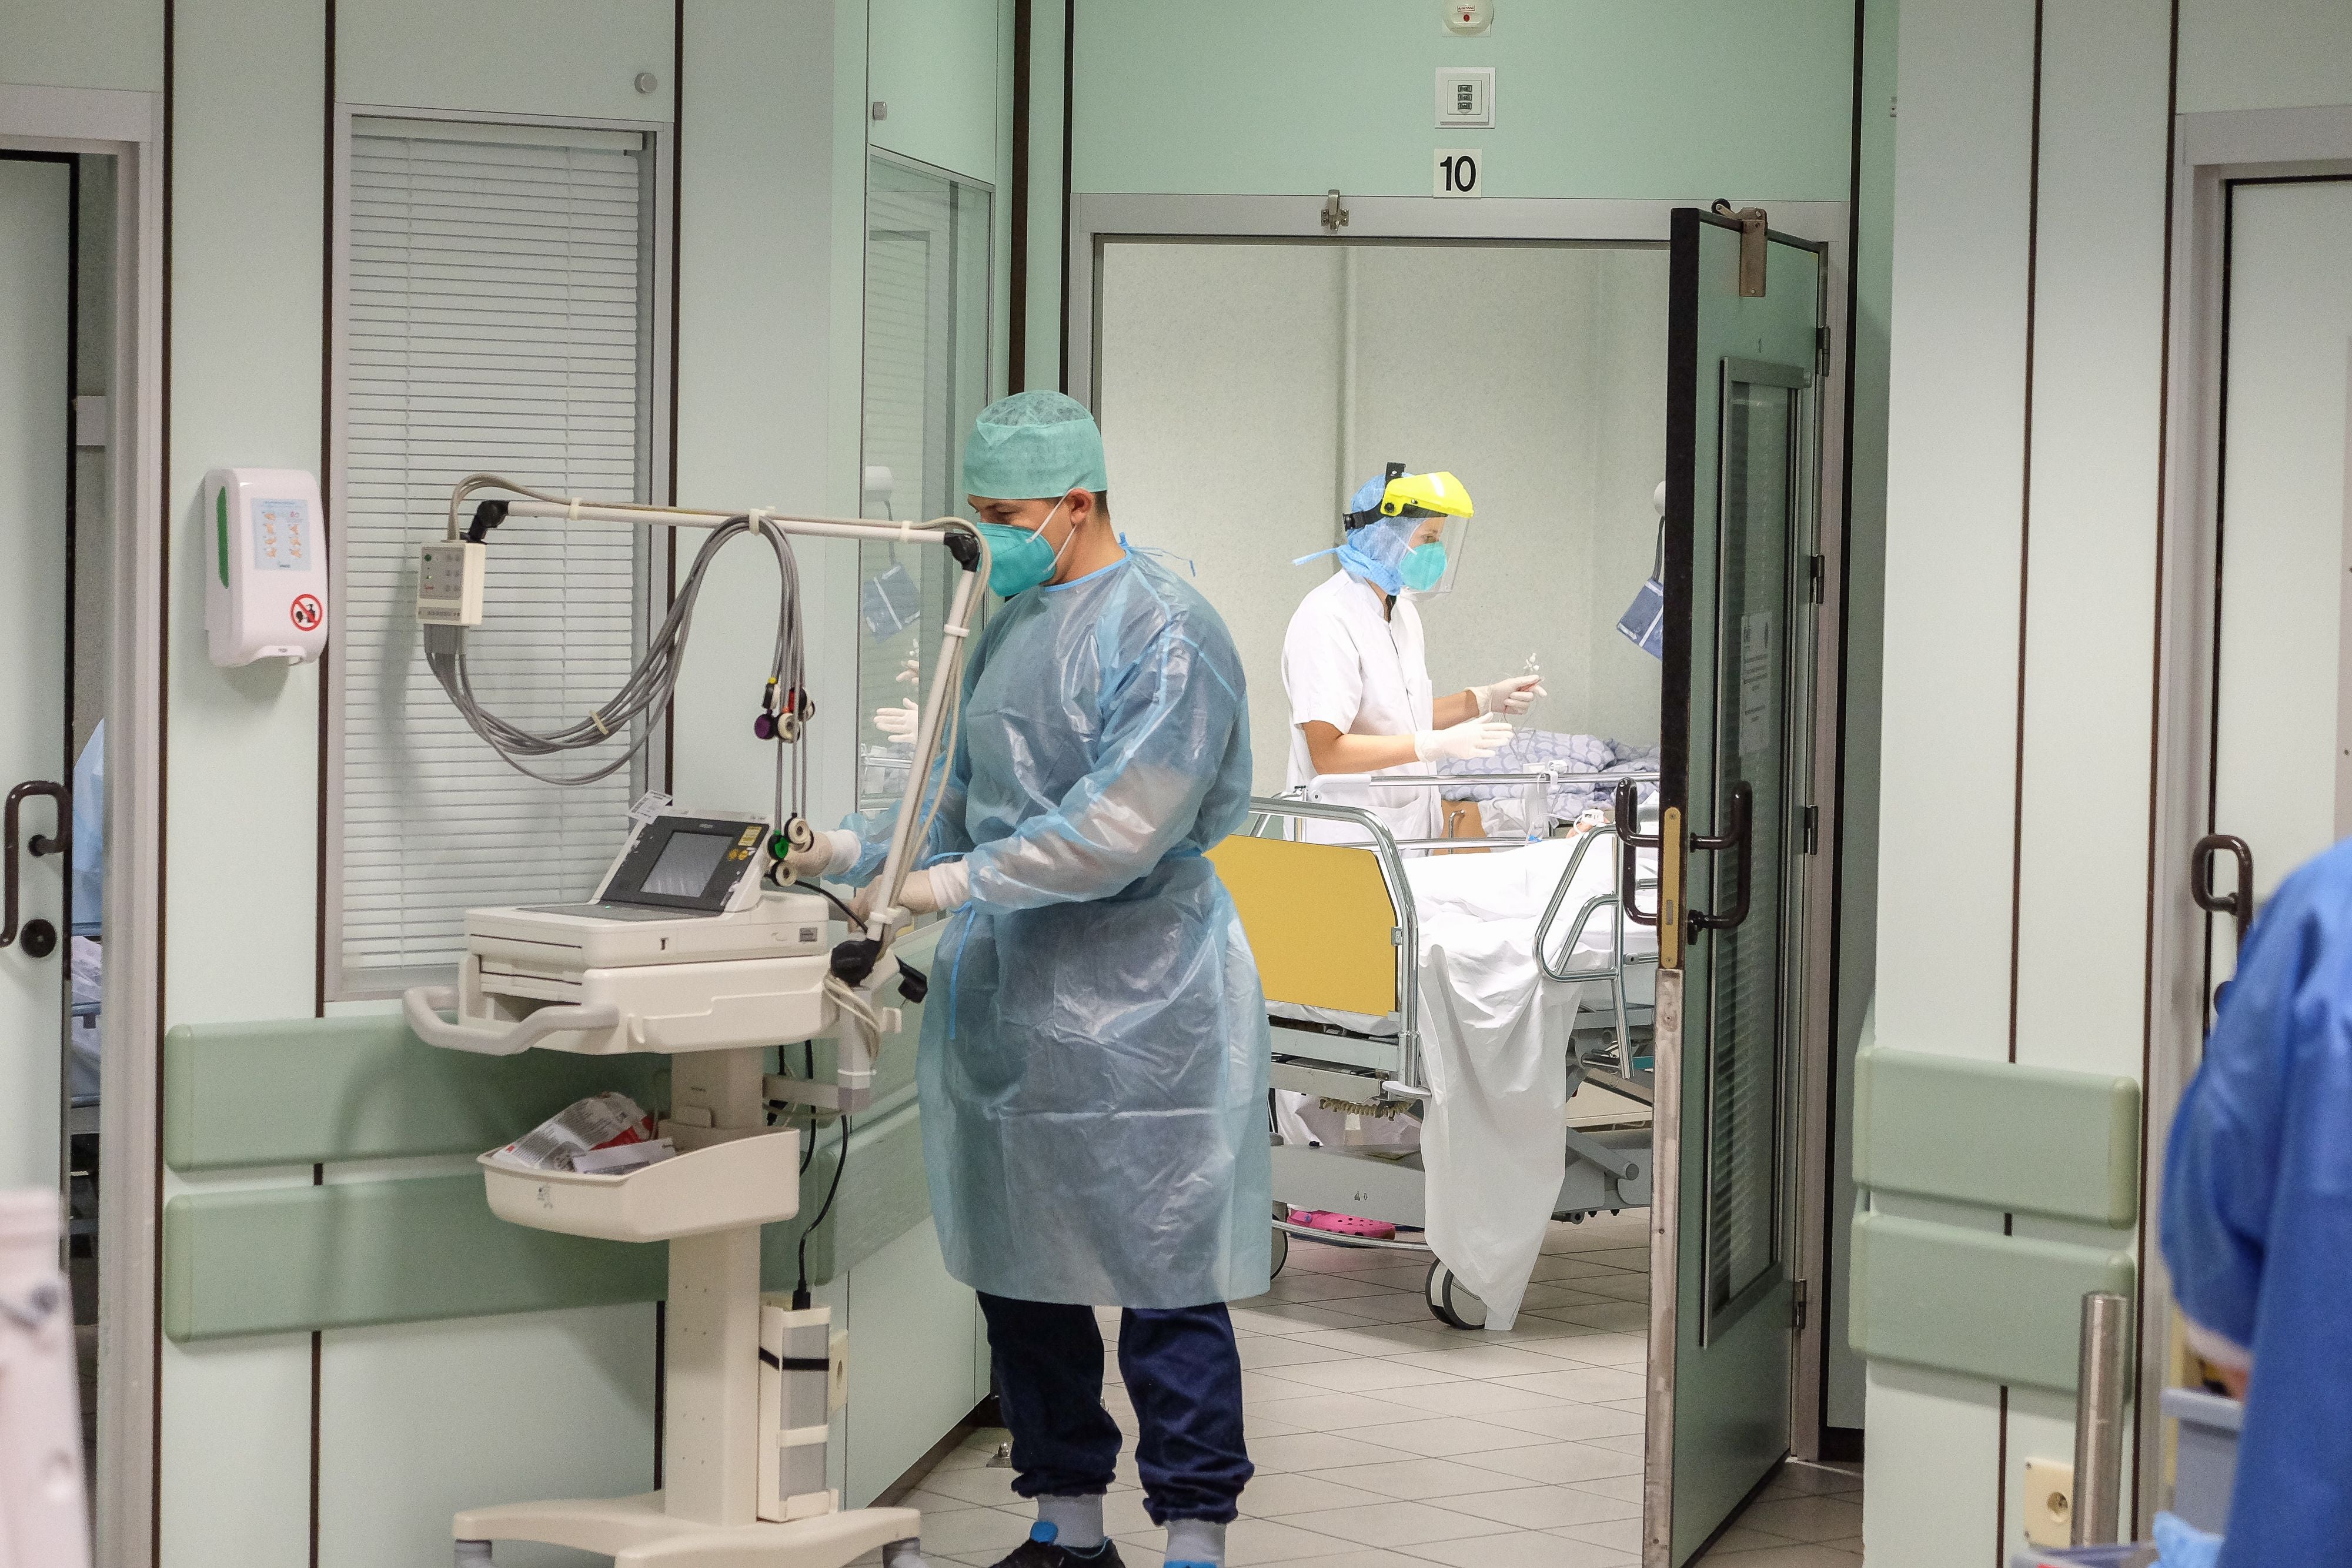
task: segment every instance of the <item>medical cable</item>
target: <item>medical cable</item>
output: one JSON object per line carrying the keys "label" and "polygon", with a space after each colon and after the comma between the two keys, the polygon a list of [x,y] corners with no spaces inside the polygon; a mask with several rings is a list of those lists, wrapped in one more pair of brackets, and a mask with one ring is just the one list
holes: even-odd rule
{"label": "medical cable", "polygon": [[841,1120],[835,1169],[833,1174],[825,1199],[817,1213],[802,1231],[797,1247],[798,1280],[793,1294],[794,1310],[804,1310],[812,1303],[806,1255],[809,1239],[828,1217],[839,1190],[845,1167],[851,1133],[851,1119],[845,1115]]}
{"label": "medical cable", "polygon": [[[802,636],[796,559],[782,533],[765,519],[740,515],[714,528],[703,543],[662,624],[648,640],[647,650],[612,698],[584,718],[547,733],[532,732],[488,711],[476,695],[461,632],[444,648],[428,643],[427,664],[469,727],[520,773],[555,785],[580,785],[604,779],[630,764],[647,746],[656,726],[671,706],[698,596],[712,558],[734,536],[756,531],[767,539],[778,561],[782,589],[768,689],[782,686],[789,707],[801,706]],[[622,753],[602,766],[574,776],[543,772],[523,761],[599,746],[632,727],[638,732]],[[779,737],[796,737],[799,715],[795,711]],[[780,757],[778,795],[782,795],[782,760]]]}
{"label": "medical cable", "polygon": [[[427,664],[470,727],[520,773],[555,785],[578,785],[601,779],[626,766],[647,747],[656,725],[671,707],[696,601],[710,559],[728,538],[753,530],[766,537],[778,558],[781,582],[778,634],[763,703],[774,701],[781,686],[783,710],[774,738],[796,742],[806,716],[797,560],[783,531],[767,511],[761,510],[728,517],[710,530],[646,653],[614,699],[572,726],[543,735],[528,731],[487,711],[473,694],[461,629],[446,628],[447,643],[440,647],[428,636]],[[537,490],[498,476],[477,474],[453,486],[447,515],[448,538],[476,541],[504,518],[486,502],[470,531],[459,523],[464,501],[477,491],[499,488],[549,506],[580,508],[583,500]],[[573,777],[541,772],[520,761],[601,745],[621,728],[636,726],[639,731],[625,751],[603,767]],[[928,523],[900,522],[898,533],[962,531],[972,541],[978,559],[967,567],[984,583],[992,570],[992,554],[983,532],[966,518],[942,517]],[[778,755],[773,789],[774,821],[782,823],[804,815],[807,761],[803,749],[794,747],[790,818],[783,811],[785,758]],[[924,737],[934,758],[950,758],[960,731],[960,715],[938,711],[960,704],[935,704]],[[925,809],[891,897],[894,903],[936,820],[943,787]],[[959,685],[969,632],[967,626],[948,628],[943,657],[948,682]],[[650,519],[679,516],[678,508],[638,503],[598,501],[597,509],[644,515]],[[943,723],[949,748],[939,747]]]}
{"label": "medical cable", "polygon": [[861,924],[851,906],[836,894],[814,881],[803,881],[796,878],[789,882],[779,882],[777,885],[801,889],[823,897],[841,912],[845,923],[854,930],[861,927]]}

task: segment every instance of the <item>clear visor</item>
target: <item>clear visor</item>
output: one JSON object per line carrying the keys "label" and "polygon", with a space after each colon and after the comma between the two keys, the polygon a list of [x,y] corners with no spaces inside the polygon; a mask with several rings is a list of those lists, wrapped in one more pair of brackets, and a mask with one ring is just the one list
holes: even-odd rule
{"label": "clear visor", "polygon": [[1444,556],[1444,570],[1433,583],[1424,589],[1412,586],[1418,579],[1410,551],[1403,565],[1408,591],[1423,599],[1451,593],[1460,573],[1473,519],[1466,517],[1440,516],[1421,520],[1412,536],[1414,549],[1428,541],[1442,545]]}

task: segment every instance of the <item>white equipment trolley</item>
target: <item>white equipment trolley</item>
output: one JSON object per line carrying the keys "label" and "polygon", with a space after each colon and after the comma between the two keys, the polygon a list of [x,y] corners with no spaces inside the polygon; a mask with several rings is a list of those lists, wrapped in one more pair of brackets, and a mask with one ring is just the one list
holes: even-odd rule
{"label": "white equipment trolley", "polygon": [[[800,1129],[769,1126],[770,1104],[794,1102],[821,1114],[848,1115],[870,1103],[874,1052],[899,1020],[875,995],[893,940],[908,917],[895,901],[916,851],[917,783],[926,778],[960,687],[961,650],[988,555],[975,530],[957,518],[913,527],[592,503],[542,496],[477,475],[452,497],[450,538],[427,551],[467,555],[419,612],[428,630],[478,623],[480,536],[506,517],[587,517],[764,533],[782,553],[785,534],[944,544],[961,564],[895,836],[877,887],[889,896],[847,940],[827,943],[827,900],[779,878],[783,850],[807,841],[804,822],[781,813],[644,810],[588,903],[470,910],[457,986],[410,989],[403,1002],[409,1027],[432,1045],[497,1055],[532,1048],[598,1054],[652,1051],[671,1057],[671,1102],[661,1127],[678,1153],[619,1175],[522,1168],[481,1157],[489,1204],[507,1221],[572,1235],[668,1245],[662,1490],[631,1497],[524,1502],[466,1510],[452,1521],[457,1565],[486,1568],[499,1541],[541,1542],[613,1557],[618,1568],[840,1568],[878,1547],[898,1568],[919,1562],[919,1513],[898,1507],[844,1511],[824,1479],[834,1370],[827,1311],[761,1297],[761,1228],[798,1212]],[[837,1040],[837,1070],[829,1084],[764,1074],[767,1050],[822,1036]],[[495,486],[527,498],[493,504],[497,517],[459,538],[457,506],[469,492]],[[797,740],[803,721],[793,648],[783,714],[764,707],[780,743]]]}

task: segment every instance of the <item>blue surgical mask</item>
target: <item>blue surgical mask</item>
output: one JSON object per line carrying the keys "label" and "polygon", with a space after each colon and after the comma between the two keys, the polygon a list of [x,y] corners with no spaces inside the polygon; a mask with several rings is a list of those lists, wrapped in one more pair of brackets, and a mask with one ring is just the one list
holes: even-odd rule
{"label": "blue surgical mask", "polygon": [[1042,531],[1058,512],[1062,504],[1059,500],[1034,530],[985,522],[976,524],[991,549],[990,589],[1007,600],[1048,580],[1056,569],[1060,554],[1045,540]]}
{"label": "blue surgical mask", "polygon": [[1404,590],[1424,593],[1433,588],[1443,580],[1447,567],[1446,550],[1442,541],[1418,545],[1407,552],[1402,563],[1400,574]]}

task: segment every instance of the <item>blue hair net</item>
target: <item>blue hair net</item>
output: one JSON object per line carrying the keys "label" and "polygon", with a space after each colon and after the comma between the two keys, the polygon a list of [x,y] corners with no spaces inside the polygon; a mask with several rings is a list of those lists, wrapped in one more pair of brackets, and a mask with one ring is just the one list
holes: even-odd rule
{"label": "blue hair net", "polygon": [[968,495],[1007,500],[1057,497],[1076,487],[1099,493],[1108,488],[1101,434],[1090,413],[1079,402],[1057,392],[1032,391],[1012,394],[987,406],[978,416],[963,457],[964,489]]}
{"label": "blue hair net", "polygon": [[[1402,562],[1412,547],[1413,536],[1426,519],[1401,516],[1348,530],[1345,541],[1331,550],[1318,551],[1293,561],[1297,565],[1327,554],[1337,555],[1339,565],[1352,575],[1373,584],[1391,596],[1402,592]],[[1377,480],[1371,487],[1372,505],[1378,505],[1380,484]]]}

